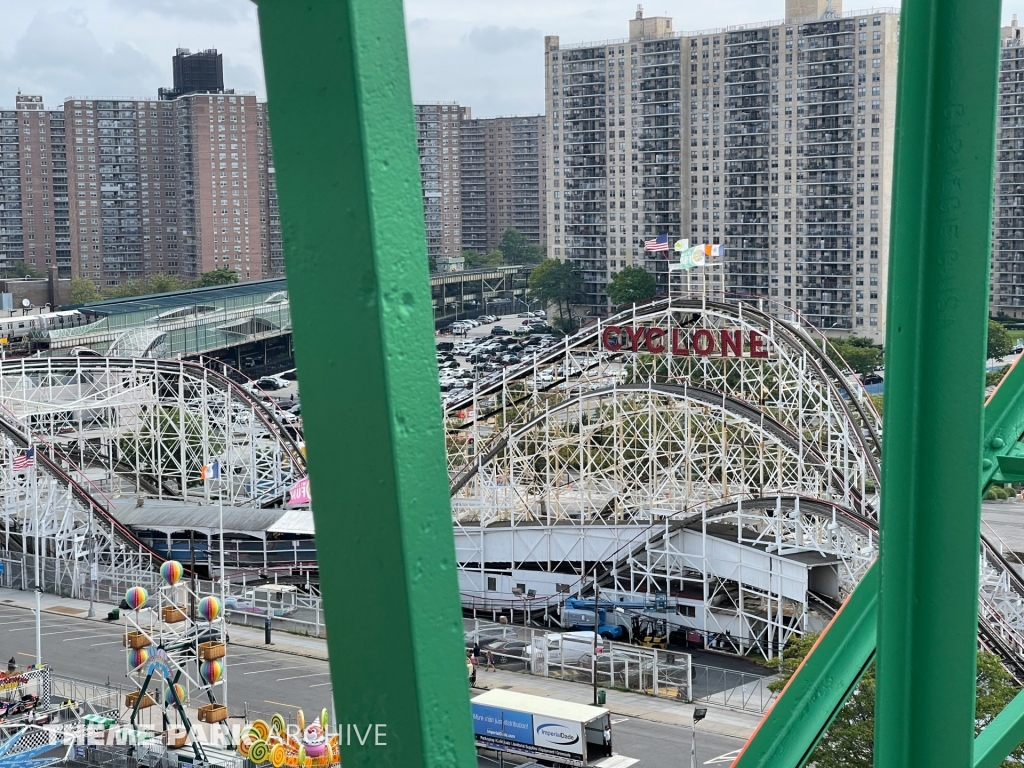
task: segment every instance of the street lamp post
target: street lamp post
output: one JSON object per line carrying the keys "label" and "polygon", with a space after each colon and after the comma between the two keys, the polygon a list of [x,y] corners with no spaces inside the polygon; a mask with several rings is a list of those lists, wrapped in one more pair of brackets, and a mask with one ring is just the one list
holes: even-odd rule
{"label": "street lamp post", "polygon": [[697,768],[696,751],[696,729],[697,723],[704,719],[707,714],[707,708],[695,708],[692,717],[693,721],[691,731],[691,768]]}
{"label": "street lamp post", "polygon": [[525,592],[517,586],[512,589],[513,594],[523,600],[524,620],[524,629],[529,629],[528,620],[529,612],[527,606],[527,601],[534,598],[536,595],[536,590],[531,589]]}

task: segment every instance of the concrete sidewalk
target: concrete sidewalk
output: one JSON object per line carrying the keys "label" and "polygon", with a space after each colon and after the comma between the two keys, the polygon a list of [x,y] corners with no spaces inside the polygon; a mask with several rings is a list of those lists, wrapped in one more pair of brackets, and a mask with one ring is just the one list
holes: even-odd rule
{"label": "concrete sidewalk", "polygon": [[[592,703],[592,688],[587,685],[510,671],[485,672],[481,670],[478,674],[476,687],[470,693],[496,688],[587,704]],[[608,690],[606,707],[618,715],[671,725],[690,726],[695,705],[636,693]],[[274,631],[271,646],[265,646],[263,630],[231,624],[229,630],[231,644],[264,649],[310,658],[326,660],[328,656],[326,640]],[[760,722],[762,715],[701,702],[709,711],[700,729],[728,736],[747,739]],[[43,612],[87,618],[88,601],[60,597],[43,593],[40,602]],[[0,588],[0,605],[10,605],[35,610],[34,592]],[[104,621],[107,613],[115,606],[96,602],[94,621]]]}

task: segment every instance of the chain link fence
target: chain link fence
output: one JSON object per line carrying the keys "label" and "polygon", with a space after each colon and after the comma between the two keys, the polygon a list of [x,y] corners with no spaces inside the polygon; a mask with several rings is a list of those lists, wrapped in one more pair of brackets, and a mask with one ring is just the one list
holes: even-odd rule
{"label": "chain link fence", "polygon": [[583,632],[558,633],[547,630],[467,619],[464,624],[467,651],[479,642],[481,653],[479,664],[482,670],[490,658],[496,668],[591,685],[596,673],[598,686],[687,702],[706,702],[748,711],[765,712],[775,697],[766,687],[772,677],[696,664],[689,653],[664,649],[647,648],[599,639],[595,657],[593,646],[593,633]]}

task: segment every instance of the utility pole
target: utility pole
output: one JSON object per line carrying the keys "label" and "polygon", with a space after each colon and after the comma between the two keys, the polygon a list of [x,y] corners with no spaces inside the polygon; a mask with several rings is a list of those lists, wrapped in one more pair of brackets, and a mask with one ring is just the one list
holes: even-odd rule
{"label": "utility pole", "polygon": [[599,602],[599,585],[597,572],[595,566],[594,583],[595,590],[594,607],[594,632],[592,652],[592,672],[593,694],[593,705],[597,707],[598,701],[598,694],[597,673],[598,669],[597,656],[597,651],[599,624],[598,604]]}
{"label": "utility pole", "polygon": [[194,535],[194,529],[190,527],[189,534],[190,556],[191,580],[191,588],[189,598],[189,618],[193,625],[196,623],[196,588],[197,590],[196,577],[195,544]]}
{"label": "utility pole", "polygon": [[95,614],[94,606],[95,602],[95,590],[98,577],[93,536],[93,523],[94,511],[91,503],[89,507],[88,530],[89,574],[89,607],[87,615],[88,618],[93,618]]}
{"label": "utility pole", "polygon": [[[224,489],[224,485],[222,480],[219,497],[220,550],[220,572],[221,592],[222,625],[224,636],[223,641],[227,643],[226,595],[224,540],[223,501]],[[224,706],[228,707],[227,680],[225,676],[223,683]],[[230,398],[229,401],[229,408],[228,413],[230,413]],[[220,473],[220,469],[218,464],[218,476]]]}

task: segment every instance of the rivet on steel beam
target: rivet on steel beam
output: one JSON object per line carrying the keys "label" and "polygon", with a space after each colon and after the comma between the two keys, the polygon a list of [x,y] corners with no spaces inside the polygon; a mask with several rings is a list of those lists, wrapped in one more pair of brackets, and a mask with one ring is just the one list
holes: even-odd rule
{"label": "rivet on steel beam", "polygon": [[990,442],[990,447],[997,450],[1004,447],[1005,443],[1003,439],[999,437],[994,437]]}
{"label": "rivet on steel beam", "polygon": [[992,460],[987,458],[984,458],[982,464],[983,469],[987,470],[987,469],[991,468],[992,464]]}

